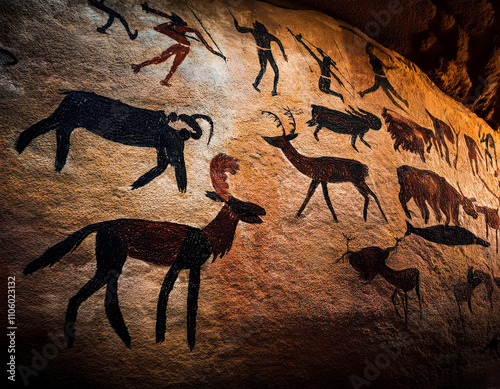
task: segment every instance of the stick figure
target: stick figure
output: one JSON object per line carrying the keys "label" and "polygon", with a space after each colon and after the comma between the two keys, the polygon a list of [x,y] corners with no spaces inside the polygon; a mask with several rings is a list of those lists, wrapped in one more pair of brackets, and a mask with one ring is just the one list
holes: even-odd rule
{"label": "stick figure", "polygon": [[190,43],[187,38],[186,33],[190,32],[195,34],[198,39],[190,37],[192,39],[198,40],[212,53],[221,57],[225,60],[225,58],[222,54],[215,51],[206,41],[200,32],[194,28],[188,27],[187,23],[179,16],[174,13],[170,15],[154,9],[150,8],[147,3],[142,3],[142,7],[144,11],[153,13],[171,20],[168,22],[154,27],[155,30],[166,35],[178,43],[171,46],[158,56],[138,64],[131,64],[134,73],[138,73],[142,67],[164,62],[174,54],[174,60],[169,72],[164,80],[160,81],[161,85],[170,86],[169,81],[179,66],[183,61],[190,51]]}
{"label": "stick figure", "polygon": [[252,85],[260,93],[258,86],[266,70],[268,61],[275,73],[272,94],[272,96],[278,95],[276,90],[279,78],[279,69],[273,57],[271,49],[271,42],[274,41],[278,44],[285,60],[288,61],[287,57],[281,42],[278,38],[268,32],[267,28],[261,23],[256,20],[253,24],[253,28],[243,27],[239,26],[237,19],[232,15],[234,20],[234,24],[237,31],[241,33],[251,33],[255,40],[261,69]]}
{"label": "stick figure", "polygon": [[132,40],[136,39],[138,35],[138,31],[136,30],[132,33],[127,22],[124,17],[117,12],[110,8],[104,5],[104,0],[88,0],[91,5],[105,12],[109,15],[108,20],[105,25],[97,28],[97,31],[105,35],[107,29],[111,26],[116,18],[118,18],[125,28],[130,39]]}

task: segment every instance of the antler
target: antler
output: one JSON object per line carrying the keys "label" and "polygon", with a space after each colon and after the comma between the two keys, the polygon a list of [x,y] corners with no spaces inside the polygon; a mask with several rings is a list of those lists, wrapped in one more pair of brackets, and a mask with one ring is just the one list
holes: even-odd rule
{"label": "antler", "polygon": [[277,122],[277,128],[279,128],[281,127],[283,131],[283,135],[286,135],[284,127],[281,121],[277,115],[269,111],[261,111],[262,114],[266,114],[269,116],[275,117],[273,118],[274,122]]}
{"label": "antler", "polygon": [[349,249],[349,241],[356,239],[351,237],[350,237],[343,233],[342,234],[346,240],[346,244],[347,250],[340,258],[335,261],[335,263],[337,263],[342,260],[345,256],[352,253]]}
{"label": "antler", "polygon": [[293,127],[290,133],[290,134],[294,134],[296,129],[296,123],[292,113],[288,106],[285,109],[284,107],[285,115],[285,116],[289,117],[291,121],[288,123]]}
{"label": "antler", "polygon": [[238,164],[238,160],[235,158],[222,153],[220,153],[213,158],[210,164],[210,175],[213,186],[217,195],[225,201],[229,200],[231,194],[229,191],[229,186],[226,181],[227,181],[227,173],[234,175],[240,169]]}

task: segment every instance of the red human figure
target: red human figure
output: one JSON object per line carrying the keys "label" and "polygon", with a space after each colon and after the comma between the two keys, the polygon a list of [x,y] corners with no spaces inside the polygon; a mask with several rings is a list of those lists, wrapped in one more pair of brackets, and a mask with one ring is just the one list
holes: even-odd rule
{"label": "red human figure", "polygon": [[154,9],[150,8],[146,2],[141,5],[144,10],[166,18],[171,21],[159,25],[153,28],[159,32],[166,35],[176,41],[177,43],[171,46],[158,56],[140,63],[131,65],[134,73],[138,73],[142,67],[164,62],[174,55],[174,60],[169,72],[164,80],[163,79],[160,83],[166,86],[170,86],[169,81],[179,66],[188,54],[190,50],[190,43],[185,34],[190,33],[195,34],[199,41],[211,52],[225,59],[223,55],[215,51],[206,41],[199,31],[188,26],[186,22],[180,17],[174,13],[170,15]]}

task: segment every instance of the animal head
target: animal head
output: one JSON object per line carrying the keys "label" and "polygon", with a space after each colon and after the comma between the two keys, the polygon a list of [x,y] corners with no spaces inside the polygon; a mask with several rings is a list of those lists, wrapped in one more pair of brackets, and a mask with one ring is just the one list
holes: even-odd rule
{"label": "animal head", "polygon": [[381,129],[382,125],[380,118],[373,114],[360,108],[356,111],[353,107],[349,106],[349,110],[345,111],[353,116],[352,117],[360,119],[367,127],[377,131]]}
{"label": "animal head", "polygon": [[[187,140],[191,138],[196,140],[201,138],[202,134],[202,129],[193,117],[185,114],[177,115],[175,120],[181,120],[189,126],[193,130],[191,131],[183,127],[179,132],[180,135],[183,140]],[[168,119],[171,114],[169,114]]]}
{"label": "animal head", "polygon": [[320,112],[325,108],[317,105],[312,104],[314,105],[311,105],[312,109],[311,114],[311,118],[306,124],[310,127],[314,126],[314,125],[318,124],[320,115]]}
{"label": "animal head", "polygon": [[465,212],[469,215],[476,219],[478,218],[478,213],[474,204],[473,203],[477,200],[474,198],[469,198],[464,195],[457,181],[457,185],[462,198],[462,206]]}
{"label": "animal head", "polygon": [[293,127],[288,136],[285,131],[284,127],[281,121],[277,115],[269,111],[262,111],[262,114],[266,114],[273,117],[275,122],[277,122],[277,127],[282,128],[283,134],[279,136],[271,137],[262,137],[266,142],[275,147],[282,148],[287,144],[293,139],[297,137],[298,134],[295,133],[296,127],[296,123],[291,112],[289,108],[284,108],[285,113],[290,119],[290,123]]}
{"label": "animal head", "polygon": [[215,192],[206,192],[207,197],[215,201],[223,202],[228,205],[231,211],[236,215],[238,219],[246,223],[256,224],[264,221],[259,217],[267,214],[265,209],[253,203],[240,200],[232,196],[229,190],[229,186],[227,182],[227,173],[234,175],[240,168],[236,158],[220,153],[213,158],[210,165],[210,176]]}
{"label": "animal head", "polygon": [[481,278],[477,277],[475,277],[474,273],[475,273],[473,268],[472,266],[468,268],[468,272],[467,279],[468,283],[474,288],[480,285],[483,281]]}

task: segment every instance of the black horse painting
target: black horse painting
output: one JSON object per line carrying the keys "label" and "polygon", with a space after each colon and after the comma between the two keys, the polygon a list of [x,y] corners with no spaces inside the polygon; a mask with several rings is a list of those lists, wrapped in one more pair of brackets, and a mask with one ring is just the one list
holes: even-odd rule
{"label": "black horse painting", "polygon": [[[204,118],[210,125],[209,143],[213,133],[213,122],[209,116],[198,114],[191,115],[171,113],[166,115],[164,111],[155,111],[133,107],[119,101],[89,92],[72,91],[65,93],[66,96],[55,111],[48,117],[33,125],[21,133],[16,144],[16,150],[20,153],[37,137],[52,130],[56,130],[57,142],[57,149],[55,163],[55,171],[60,172],[65,165],[70,146],[70,135],[74,129],[81,127],[108,140],[130,146],[155,148],[157,152],[157,166],[138,178],[132,185],[132,189],[136,189],[149,183],[165,171],[169,164],[174,166],[177,185],[180,192],[185,192],[187,187],[187,179],[184,158],[184,142],[190,138],[199,139],[202,135],[202,130],[196,120]],[[192,131],[185,128],[177,130],[168,124],[180,120],[190,127]]]}

